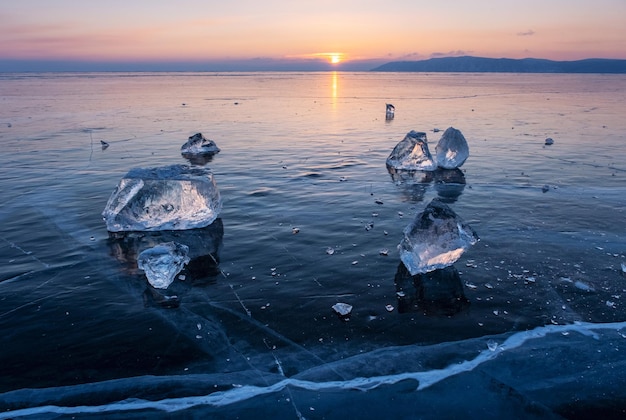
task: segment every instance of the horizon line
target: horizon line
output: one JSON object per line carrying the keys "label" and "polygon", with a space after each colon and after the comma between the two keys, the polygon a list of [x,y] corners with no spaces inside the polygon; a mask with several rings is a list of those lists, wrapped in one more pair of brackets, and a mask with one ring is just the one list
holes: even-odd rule
{"label": "horizon line", "polygon": [[517,58],[501,57],[488,57],[465,55],[442,56],[414,59],[410,59],[402,57],[391,59],[377,58],[371,59],[348,60],[335,63],[331,63],[325,60],[305,60],[262,58],[211,60],[94,60],[70,59],[36,59],[0,58],[0,73],[71,73],[102,72],[111,73],[134,72],[180,72],[184,73],[197,72],[329,72],[335,71],[354,72],[369,72],[385,64],[394,63],[419,62],[432,60],[458,58],[475,58],[495,60],[507,59],[512,60],[525,60],[530,59],[557,62],[575,62],[589,60],[606,60],[625,61],[626,59],[618,58],[592,57],[570,60],[560,60],[532,57]]}

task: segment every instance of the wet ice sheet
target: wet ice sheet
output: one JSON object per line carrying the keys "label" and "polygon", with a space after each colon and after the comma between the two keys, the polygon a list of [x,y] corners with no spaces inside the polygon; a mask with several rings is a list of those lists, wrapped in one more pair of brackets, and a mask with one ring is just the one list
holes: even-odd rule
{"label": "wet ice sheet", "polygon": [[[534,330],[432,346],[411,346],[386,348],[333,363],[320,365],[289,378],[259,370],[220,375],[216,374],[162,377],[145,377],[92,384],[85,386],[11,392],[0,395],[3,407],[28,407],[0,413],[0,418],[49,414],[81,415],[111,413],[189,412],[209,414],[236,413],[247,418],[246,412],[254,407],[256,415],[278,410],[293,416],[348,413],[365,415],[369,407],[351,408],[336,403],[339,395],[361,391],[363,400],[392,391],[399,401],[385,408],[384,412],[391,416],[418,415],[423,418],[438,418],[460,412],[492,418],[512,415],[516,418],[547,418],[572,415],[572,401],[576,400],[578,413],[602,408],[595,399],[600,395],[616,400],[625,397],[624,387],[626,379],[615,373],[623,369],[624,362],[619,355],[626,344],[626,323],[599,324],[579,323],[571,325],[538,327]],[[162,399],[124,399],[141,389],[159,389],[159,394],[177,393],[176,388],[193,386],[194,394]],[[464,392],[481,395],[480,402],[455,405],[457,388],[462,382],[472,387]],[[258,401],[270,397],[278,402],[279,408],[259,410]],[[103,404],[98,402],[112,394],[119,394],[118,401]],[[93,401],[77,407],[64,405],[64,401]],[[401,365],[406,366],[406,372],[392,373]],[[585,362],[590,364],[584,371],[578,368]],[[443,367],[428,369],[429,364]],[[404,398],[414,401],[408,405]]]}
{"label": "wet ice sheet", "polygon": [[[574,332],[540,339],[512,351],[498,353],[470,371],[450,376],[419,392],[417,379],[401,379],[405,373],[436,376],[459,363],[466,365],[516,332],[551,325],[618,323],[625,320],[623,263],[625,227],[623,82],[616,78],[555,79],[551,76],[437,76],[348,74],[287,75],[259,74],[211,77],[191,75],[57,77],[51,85],[32,77],[24,81],[10,111],[11,127],[0,126],[2,175],[12,186],[1,190],[0,225],[0,330],[6,338],[0,357],[2,395],[24,395],[27,389],[48,388],[33,405],[110,406],[130,396],[156,401],[193,397],[209,396],[210,404],[199,404],[189,411],[265,412],[275,407],[281,417],[312,417],[335,413],[359,418],[358,408],[385,419],[391,396],[394,410],[414,413],[432,406],[452,411],[484,403],[495,414],[501,406],[525,411],[531,400],[556,409],[569,393],[578,397],[571,410],[612,404],[615,413],[624,397],[606,387],[611,369],[621,368],[610,346],[623,356],[620,336],[599,329],[600,341]],[[136,254],[160,239],[146,236],[109,237],[99,215],[113,187],[130,166],[153,167],[179,163],[208,166],[216,174],[224,200],[221,229],[185,236],[171,231],[161,239],[186,243],[194,253],[181,281],[170,286],[180,299],[178,307],[166,307],[149,291],[136,265]],[[482,239],[455,263],[456,275],[448,282],[415,282],[401,272],[396,247],[406,224],[435,196],[443,200],[478,231]],[[446,127],[453,113],[473,152],[460,171],[428,177],[391,173],[383,163],[399,137],[416,125]],[[180,154],[180,139],[207,126],[219,136],[222,150],[213,160],[187,162]],[[558,371],[569,371],[584,386],[559,388],[559,393],[526,391],[571,379]],[[592,375],[606,399],[575,373],[588,372],[599,354],[610,360]],[[392,121],[383,121],[380,105],[391,98],[400,111]],[[338,318],[331,308],[338,301],[353,306],[349,322]],[[151,376],[167,390],[148,396],[140,392]],[[553,373],[541,362],[546,353],[562,355]],[[507,356],[530,369],[508,370]],[[359,385],[372,387],[366,392],[345,389]],[[212,405],[220,395],[232,404]],[[543,145],[548,135],[556,140],[552,146]],[[65,390],[78,398],[64,400]]]}

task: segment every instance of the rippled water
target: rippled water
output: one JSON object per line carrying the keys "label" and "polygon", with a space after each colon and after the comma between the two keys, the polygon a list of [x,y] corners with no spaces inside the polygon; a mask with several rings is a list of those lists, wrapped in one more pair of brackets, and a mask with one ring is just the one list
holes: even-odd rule
{"label": "rippled water", "polygon": [[[0,74],[0,253],[0,330],[4,339],[0,353],[0,418],[58,413],[76,416],[165,416],[172,410],[190,416],[313,418],[467,415],[497,418],[514,411],[520,418],[625,414],[624,359],[626,340],[626,281],[620,265],[626,262],[626,118],[626,78],[620,75],[387,74],[371,73],[156,73],[154,74]],[[131,168],[162,166],[181,163],[211,167],[225,203],[219,220],[208,228],[153,236],[111,237],[100,215],[119,179]],[[462,281],[414,282],[403,268],[396,249],[404,228],[434,197],[440,197],[477,232],[481,239],[455,264]],[[384,159],[409,130],[426,131],[432,150],[445,127],[459,128],[468,140],[471,154],[455,184],[425,177],[389,174]],[[143,273],[136,268],[136,254],[151,243],[173,238],[195,244],[198,259],[170,289],[180,299],[178,307],[168,307],[148,287]],[[180,156],[180,146],[197,131],[214,140],[222,150],[210,161],[189,161]],[[330,308],[339,301],[354,306],[349,320],[339,319]],[[395,119],[385,121],[385,102],[396,105]]]}

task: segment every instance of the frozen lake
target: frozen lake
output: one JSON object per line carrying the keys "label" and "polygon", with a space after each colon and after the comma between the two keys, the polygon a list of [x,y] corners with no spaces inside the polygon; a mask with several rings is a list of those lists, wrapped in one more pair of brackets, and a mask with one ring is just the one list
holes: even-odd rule
{"label": "frozen lake", "polygon": [[[0,418],[48,418],[60,414],[79,418],[136,416],[162,419],[173,414],[204,418],[589,418],[623,418],[626,414],[626,251],[626,77],[622,75],[331,73],[158,73],[0,74],[0,334]],[[156,235],[110,236],[100,214],[117,183],[131,168],[193,164],[212,169],[224,203],[219,219],[207,228]],[[397,250],[403,230],[433,198],[443,199],[481,238],[455,263],[461,282],[415,282],[404,269]],[[456,182],[388,172],[384,160],[409,130],[426,131],[431,150],[450,125],[462,131],[471,151]],[[177,296],[177,305],[167,305],[151,289],[136,263],[137,254],[151,243],[173,239],[189,244],[195,259],[167,291]],[[180,147],[197,131],[214,140],[222,151],[211,159],[190,161],[181,156]],[[340,302],[354,306],[349,320],[340,319],[330,307]],[[385,103],[395,104],[395,119],[385,120]]]}

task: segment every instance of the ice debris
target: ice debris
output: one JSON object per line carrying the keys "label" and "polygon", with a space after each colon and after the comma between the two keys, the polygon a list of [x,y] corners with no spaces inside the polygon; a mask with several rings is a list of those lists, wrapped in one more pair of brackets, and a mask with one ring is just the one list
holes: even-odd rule
{"label": "ice debris", "polygon": [[441,269],[451,265],[472,245],[478,242],[479,238],[475,231],[467,224],[448,206],[436,197],[428,205],[404,230],[404,236],[398,246],[401,260],[412,275],[429,272],[437,269]]}
{"label": "ice debris", "polygon": [[333,304],[332,309],[341,317],[348,317],[351,313],[353,306],[346,303],[340,303]]}
{"label": "ice debris", "polygon": [[622,261],[621,265],[622,275],[626,277],[626,263],[623,263]]}
{"label": "ice debris", "polygon": [[438,166],[445,169],[454,169],[463,165],[463,164],[469,156],[469,146],[461,131],[449,126],[444,132],[441,138],[435,148],[436,161]]}
{"label": "ice debris", "polygon": [[182,230],[205,227],[211,224],[218,216],[222,208],[221,197],[212,173],[209,169],[184,165],[174,165],[165,167],[149,168],[133,168],[122,178],[110,197],[102,214],[109,232],[138,231]]}
{"label": "ice debris", "polygon": [[422,132],[418,132],[411,130],[394,148],[386,161],[387,166],[395,169],[408,170],[432,171],[437,168],[437,164],[433,158],[428,148],[426,133]]}
{"label": "ice debris", "polygon": [[167,289],[174,280],[176,276],[190,260],[188,256],[189,248],[185,245],[173,242],[167,242],[145,250],[139,254],[138,261],[138,267],[144,271],[149,282],[154,288],[163,289]]}
{"label": "ice debris", "polygon": [[576,288],[586,292],[595,292],[595,288],[591,285],[582,281],[578,280],[574,282],[574,285]]}
{"label": "ice debris", "polygon": [[187,142],[181,146],[181,155],[192,155],[215,154],[221,151],[214,141],[209,139],[205,138],[202,133],[197,133],[189,137]]}

